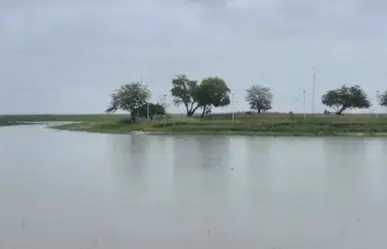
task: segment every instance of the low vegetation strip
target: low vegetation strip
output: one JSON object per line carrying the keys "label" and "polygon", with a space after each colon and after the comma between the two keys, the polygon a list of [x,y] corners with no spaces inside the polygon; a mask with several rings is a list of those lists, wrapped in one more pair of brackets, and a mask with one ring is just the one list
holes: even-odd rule
{"label": "low vegetation strip", "polygon": [[[387,114],[366,114],[327,115],[319,114],[296,114],[292,115],[285,113],[264,113],[246,116],[244,112],[237,112],[233,114],[236,122],[250,121],[251,122],[258,122],[262,121],[267,122],[290,121],[295,122],[295,121],[318,122],[365,122],[370,123],[383,122],[387,122]],[[72,122],[98,122],[115,121],[120,122],[129,118],[129,114],[103,114],[41,114],[19,115],[0,115],[0,123],[11,122]],[[213,113],[204,117],[200,121],[200,116],[187,117],[183,114],[168,114],[166,119],[171,120],[199,123],[199,121],[226,122],[231,122],[233,113]]]}
{"label": "low vegetation strip", "polygon": [[29,124],[26,122],[17,122],[4,120],[0,120],[0,127],[5,126],[12,126],[16,125]]}
{"label": "low vegetation strip", "polygon": [[387,115],[340,115],[302,115],[298,114],[294,115],[273,113],[263,113],[258,115],[246,116],[241,113],[236,113],[233,121],[231,112],[220,114],[208,115],[201,119],[198,117],[184,117],[181,115],[167,115],[161,120],[153,120],[139,119],[135,122],[132,121],[129,115],[117,114],[54,115],[16,115],[0,116],[0,126],[6,126],[20,124],[24,124],[29,122],[60,121],[72,121],[81,123],[74,123],[58,125],[52,127],[59,130],[65,130],[106,133],[121,134],[129,133],[135,131],[140,131],[153,134],[221,135],[240,135],[263,136],[387,136]]}
{"label": "low vegetation strip", "polygon": [[0,126],[5,126],[16,125],[16,123],[12,122],[4,121],[0,121]]}
{"label": "low vegetation strip", "polygon": [[372,116],[345,117],[328,118],[321,116],[309,116],[304,120],[304,116],[296,116],[291,118],[286,115],[282,115],[282,119],[278,116],[269,118],[244,118],[232,120],[207,118],[202,120],[194,117],[153,121],[141,121],[134,123],[129,119],[115,120],[100,122],[90,122],[77,123],[54,126],[52,128],[63,130],[81,131],[105,133],[113,133],[117,134],[138,131],[154,134],[176,134],[199,135],[225,135],[278,136],[387,136],[387,118],[383,116],[377,120]]}
{"label": "low vegetation strip", "polygon": [[82,121],[94,121],[119,120],[123,119],[129,115],[126,114],[31,114],[27,115],[0,115],[0,123],[11,122],[56,122],[54,121],[60,122],[64,122],[71,121],[69,122]]}

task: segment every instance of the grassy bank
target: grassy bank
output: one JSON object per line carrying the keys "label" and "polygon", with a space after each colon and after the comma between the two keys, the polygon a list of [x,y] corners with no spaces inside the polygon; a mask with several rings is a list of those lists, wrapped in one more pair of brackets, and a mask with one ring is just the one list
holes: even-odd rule
{"label": "grassy bank", "polygon": [[149,132],[155,134],[181,134],[204,135],[248,135],[271,136],[387,136],[387,115],[380,115],[376,116],[371,114],[363,115],[356,114],[339,116],[333,115],[298,115],[290,116],[287,114],[264,114],[248,117],[237,113],[233,122],[231,114],[219,114],[211,116],[201,120],[197,117],[187,118],[180,115],[176,115],[170,116],[168,120],[156,121],[150,122],[146,121],[135,124],[126,121],[127,115],[113,114],[52,115],[54,114],[34,115],[6,115],[0,116],[0,126],[11,125],[15,125],[20,123],[54,121],[73,121],[82,123],[77,123],[54,126],[54,129],[105,133],[113,133],[117,134],[138,131]]}
{"label": "grassy bank", "polygon": [[17,122],[4,120],[0,120],[0,127],[9,126],[19,125],[28,124],[27,122]]}
{"label": "grassy bank", "polygon": [[123,119],[129,115],[122,114],[33,114],[29,115],[0,115],[0,122],[14,122],[12,123],[19,122],[61,122],[74,121],[80,122],[103,121],[117,121]]}
{"label": "grassy bank", "polygon": [[197,135],[246,135],[269,136],[387,136],[387,115],[379,116],[378,121],[374,115],[355,115],[337,116],[309,115],[305,118],[301,115],[291,117],[288,115],[284,114],[282,115],[265,115],[253,117],[238,117],[233,121],[227,117],[218,116],[208,117],[203,120],[196,118],[178,118],[174,117],[168,120],[149,122],[143,122],[135,124],[122,120],[87,121],[80,123],[68,124],[52,127],[61,130],[68,130],[118,134],[136,131],[148,132],[154,134],[174,134]]}
{"label": "grassy bank", "polygon": [[126,118],[128,115],[120,114],[112,114],[114,115],[108,114],[32,114],[30,115],[0,115],[0,126],[8,126],[24,124],[31,124],[35,122],[110,122],[114,123]]}
{"label": "grassy bank", "polygon": [[3,126],[8,126],[15,125],[18,123],[5,121],[0,120],[0,127]]}

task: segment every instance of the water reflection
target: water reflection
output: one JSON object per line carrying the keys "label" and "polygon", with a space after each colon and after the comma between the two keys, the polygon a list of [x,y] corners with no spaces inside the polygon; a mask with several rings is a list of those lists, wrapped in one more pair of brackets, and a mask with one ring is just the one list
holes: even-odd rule
{"label": "water reflection", "polygon": [[55,132],[38,127],[20,128],[1,129],[0,149],[4,149],[0,166],[0,191],[2,198],[0,209],[0,219],[3,225],[0,229],[0,245],[5,248],[52,248],[58,245],[68,248],[157,248],[169,246],[180,248],[273,248],[386,248],[384,232],[387,228],[387,193],[386,141],[379,139],[295,138],[221,137],[177,137],[134,135],[115,136],[69,132]]}
{"label": "water reflection", "polygon": [[[331,156],[326,159],[329,160],[335,160],[335,163],[337,163],[337,160],[341,161],[345,159],[344,163],[349,166],[353,163],[364,163],[358,160],[364,160],[363,154],[367,153],[365,143],[366,139],[362,138],[349,138],[344,140],[339,138],[325,138],[324,141],[324,150]],[[347,160],[351,160],[350,162]]]}
{"label": "water reflection", "polygon": [[228,165],[224,162],[227,161],[227,157],[219,156],[219,155],[232,153],[236,153],[239,151],[229,151],[229,144],[230,138],[222,137],[212,137],[202,136],[195,139],[197,143],[198,148],[198,154],[196,155],[197,159],[196,160],[201,166],[205,168],[212,167],[223,167]]}
{"label": "water reflection", "polygon": [[324,140],[324,149],[326,153],[325,159],[326,161],[326,172],[328,181],[327,196],[326,202],[335,201],[333,193],[340,192],[340,195],[345,196],[346,200],[352,200],[348,202],[341,202],[340,205],[334,208],[343,210],[350,208],[347,203],[356,203],[360,204],[364,201],[362,198],[365,184],[366,184],[364,175],[366,174],[367,169],[366,165],[367,165],[366,155],[367,151],[366,140],[362,138],[350,138],[345,140],[334,138],[328,138]]}
{"label": "water reflection", "polygon": [[[166,191],[170,191],[173,184],[173,174],[174,174],[171,161],[173,154],[172,139],[164,136],[158,136],[150,137],[142,135],[130,135],[126,136],[111,136],[112,150],[112,166],[113,174],[120,183],[118,186],[126,186],[126,190],[130,189],[130,191],[125,191],[137,196],[142,196],[137,191],[148,195],[154,192]],[[132,190],[136,188],[136,192]]]}
{"label": "water reflection", "polygon": [[[270,210],[266,210],[267,206],[262,205],[263,202],[267,202],[270,198],[269,191],[268,189],[270,185],[270,172],[273,143],[272,139],[263,137],[261,138],[250,137],[245,139],[244,140],[245,153],[240,155],[245,158],[249,158],[249,160],[246,160],[245,173],[245,180],[246,188],[243,194],[246,194],[245,200],[247,200],[243,209],[239,211],[245,213],[250,211],[248,206],[252,205],[256,207],[256,212],[270,212]],[[247,218],[242,216],[241,219],[244,220]],[[258,201],[252,201],[254,200],[260,200]]]}
{"label": "water reflection", "polygon": [[228,198],[228,186],[230,183],[230,178],[229,155],[240,152],[237,150],[229,151],[229,143],[230,138],[208,137],[202,137],[179,137],[175,138],[174,149],[174,186],[178,219],[184,226],[183,232],[187,233],[192,232],[205,235],[209,232],[214,233],[221,228],[225,230],[225,219],[228,223],[232,218],[232,213],[228,211],[231,206],[229,205],[230,201]]}
{"label": "water reflection", "polygon": [[149,148],[150,139],[144,139],[144,136],[134,135],[128,135],[126,136],[112,136],[110,139],[112,143],[112,157],[113,161],[112,164],[117,173],[116,175],[124,177],[124,181],[130,180],[128,181],[135,183],[146,183],[143,185],[147,186],[146,181],[144,181],[145,177],[144,172],[148,166],[147,162],[148,158],[146,155]]}
{"label": "water reflection", "polygon": [[248,166],[246,165],[247,176],[249,180],[248,182],[252,183],[250,187],[258,186],[268,179],[270,165],[271,161],[272,139],[270,138],[257,138],[252,137],[244,139],[245,154],[244,152],[243,157],[249,157]]}

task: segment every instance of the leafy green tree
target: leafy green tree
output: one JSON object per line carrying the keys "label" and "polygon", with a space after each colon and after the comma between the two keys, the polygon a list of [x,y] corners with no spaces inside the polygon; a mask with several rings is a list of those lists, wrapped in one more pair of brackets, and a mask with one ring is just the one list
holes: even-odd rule
{"label": "leafy green tree", "polygon": [[163,106],[159,104],[149,103],[147,103],[140,106],[140,107],[135,110],[135,115],[142,118],[147,118],[148,116],[148,109],[149,111],[149,117],[151,120],[155,117],[153,116],[161,115],[159,116],[164,115],[166,114],[164,106]]}
{"label": "leafy green tree", "polygon": [[385,92],[379,95],[378,94],[379,104],[382,105],[380,106],[387,107],[387,91],[385,91]]}
{"label": "leafy green tree", "polygon": [[202,118],[206,113],[210,113],[211,106],[217,107],[226,106],[230,104],[230,96],[229,98],[230,90],[225,81],[219,77],[207,77],[202,80],[199,86],[199,90],[197,96],[198,101],[199,105],[203,110],[201,116]]}
{"label": "leafy green tree", "polygon": [[270,110],[272,107],[273,94],[271,92],[270,88],[259,85],[254,85],[247,89],[246,90],[246,95],[245,99],[248,103],[250,107],[251,110],[256,110],[259,114],[263,111]]}
{"label": "leafy green tree", "polygon": [[174,99],[173,101],[176,106],[183,104],[186,109],[186,115],[189,117],[193,115],[200,106],[198,102],[198,97],[199,87],[197,81],[190,80],[184,75],[178,75],[172,79],[172,84],[173,86],[171,90],[171,94]]}
{"label": "leafy green tree", "polygon": [[344,85],[340,88],[327,91],[327,93],[323,95],[321,99],[323,104],[336,110],[336,114],[341,115],[344,110],[355,108],[368,108],[372,105],[367,95],[364,91],[359,85],[349,86]]}
{"label": "leafy green tree", "polygon": [[115,90],[113,94],[111,95],[112,99],[108,108],[105,112],[114,112],[120,109],[129,112],[133,121],[136,121],[136,109],[142,106],[147,102],[151,95],[151,93],[146,86],[138,82],[133,82],[135,83],[126,84]]}
{"label": "leafy green tree", "polygon": [[213,106],[217,107],[221,106],[225,106],[229,104],[230,100],[229,96],[230,90],[224,80],[218,77],[212,77],[204,78],[199,85],[197,81],[190,80],[184,75],[179,75],[172,79],[172,86],[171,93],[174,98],[174,104],[178,106],[182,104],[185,106],[187,115],[188,117],[193,116],[197,109],[202,108],[203,110],[202,116],[204,116],[208,107]]}

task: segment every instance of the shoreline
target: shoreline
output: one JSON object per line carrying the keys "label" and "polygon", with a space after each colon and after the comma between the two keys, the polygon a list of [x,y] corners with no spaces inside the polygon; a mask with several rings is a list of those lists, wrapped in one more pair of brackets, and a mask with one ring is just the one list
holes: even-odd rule
{"label": "shoreline", "polygon": [[29,125],[32,123],[24,122],[15,122],[12,121],[8,122],[0,122],[0,127],[8,127],[12,126],[25,125]]}
{"label": "shoreline", "polygon": [[291,116],[284,114],[259,115],[252,117],[248,117],[238,116],[233,119],[228,116],[208,116],[203,119],[196,117],[188,117],[173,115],[166,116],[162,119],[152,120],[140,119],[134,124],[127,115],[86,115],[52,115],[30,116],[2,116],[0,119],[0,126],[32,125],[37,122],[48,124],[44,127],[60,131],[73,131],[94,133],[115,134],[137,134],[167,136],[252,136],[279,137],[376,137],[387,138],[387,115],[380,115],[377,120],[374,116],[368,115],[346,115],[342,116],[324,115],[310,115],[306,116],[300,115]]}
{"label": "shoreline", "polygon": [[87,123],[70,123],[68,124],[48,126],[48,128],[60,131],[69,131],[82,132],[106,134],[126,135],[130,134],[145,135],[170,136],[240,136],[273,137],[374,137],[387,138],[387,132],[362,132],[358,131],[354,132],[333,131],[327,132],[314,132],[300,131],[296,129],[284,132],[276,131],[260,131],[254,130],[254,131],[246,129],[245,131],[241,130],[219,129],[215,131],[213,130],[200,130],[200,126],[198,130],[184,130],[183,126],[173,128],[180,128],[179,130],[163,129],[165,127],[160,127],[158,128],[151,125],[118,125],[116,128],[113,124]]}

